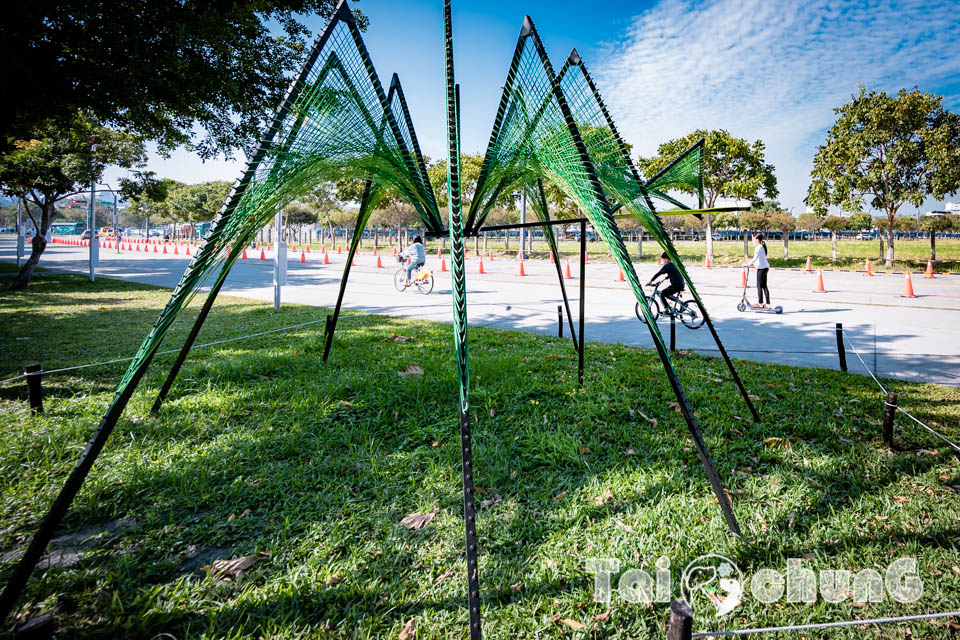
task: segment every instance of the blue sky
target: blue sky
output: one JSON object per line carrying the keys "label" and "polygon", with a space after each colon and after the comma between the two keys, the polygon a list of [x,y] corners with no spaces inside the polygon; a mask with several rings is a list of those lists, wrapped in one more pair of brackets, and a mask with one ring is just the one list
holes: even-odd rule
{"label": "blue sky", "polygon": [[[805,2],[771,2],[764,0],[663,0],[647,2],[487,1],[453,0],[456,74],[461,87],[463,151],[483,153],[524,13],[531,15],[557,67],[575,46],[591,70],[619,128],[636,153],[651,154],[659,143],[698,128],[725,128],[736,136],[766,141],[768,160],[776,166],[783,204],[801,214],[813,155],[833,119],[833,109],[849,99],[859,83],[892,92],[910,86],[944,95],[947,108],[960,111],[960,14],[957,3],[937,0],[926,2],[813,0]],[[363,0],[353,4],[370,16],[370,29],[363,35],[384,85],[394,71],[400,75],[423,151],[434,159],[444,154],[444,126],[441,0]],[[189,182],[236,178],[243,168],[239,162],[202,162],[183,151],[168,160],[153,158],[149,167],[161,175]],[[314,19],[309,25],[319,34],[323,22]]]}

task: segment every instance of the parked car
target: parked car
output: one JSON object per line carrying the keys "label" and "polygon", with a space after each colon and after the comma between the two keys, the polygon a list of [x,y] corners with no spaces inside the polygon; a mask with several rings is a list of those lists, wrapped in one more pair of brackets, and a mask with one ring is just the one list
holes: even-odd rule
{"label": "parked car", "polygon": [[86,230],[82,232],[80,240],[89,240],[91,236],[90,234],[90,230]]}
{"label": "parked car", "polygon": [[873,235],[867,232],[861,232],[856,235],[856,240],[871,240]]}

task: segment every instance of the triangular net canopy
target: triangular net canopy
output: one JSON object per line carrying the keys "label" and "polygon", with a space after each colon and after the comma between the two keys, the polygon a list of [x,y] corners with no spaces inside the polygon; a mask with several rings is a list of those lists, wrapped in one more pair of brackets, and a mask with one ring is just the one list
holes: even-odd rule
{"label": "triangular net canopy", "polygon": [[174,319],[208,277],[221,268],[221,279],[262,227],[269,224],[278,210],[314,189],[320,183],[346,177],[364,181],[366,185],[358,228],[362,229],[376,202],[388,189],[414,208],[427,231],[440,232],[444,228],[399,82],[395,74],[388,94],[384,91],[349,9],[343,1],[310,53],[247,168],[216,219],[211,234],[188,266],[165,309],[144,341],[119,387],[123,389],[153,352]]}

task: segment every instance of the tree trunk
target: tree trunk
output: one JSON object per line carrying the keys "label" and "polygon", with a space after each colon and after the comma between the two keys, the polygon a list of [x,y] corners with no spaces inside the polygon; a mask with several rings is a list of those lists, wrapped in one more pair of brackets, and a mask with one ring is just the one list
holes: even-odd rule
{"label": "tree trunk", "polygon": [[789,258],[789,232],[785,230],[783,233],[784,256],[785,260]]}
{"label": "tree trunk", "polygon": [[713,245],[712,230],[712,222],[711,215],[708,211],[705,215],[706,229],[706,253],[709,260],[712,264],[714,257]]}
{"label": "tree trunk", "polygon": [[509,252],[509,242],[510,230],[508,229],[509,230],[505,230],[505,252]]}
{"label": "tree trunk", "polygon": [[832,249],[832,260],[835,262],[837,259],[837,235],[836,231],[831,231]]}
{"label": "tree trunk", "polygon": [[487,253],[487,248],[488,238],[489,232],[485,231],[483,234],[483,253]]}
{"label": "tree trunk", "polygon": [[638,232],[637,242],[638,248],[638,259],[643,259],[643,229],[641,228]]}
{"label": "tree trunk", "polygon": [[375,227],[374,230],[374,247],[375,249],[379,249],[379,227]]}
{"label": "tree trunk", "polygon": [[749,257],[748,236],[748,232],[745,228],[742,232],[743,239],[744,253],[744,257],[747,258]]}
{"label": "tree trunk", "polygon": [[887,245],[885,265],[892,268],[895,254],[894,249],[894,220],[895,212],[891,213],[888,211]]}
{"label": "tree trunk", "polygon": [[[36,229],[31,242],[31,255],[25,263],[11,285],[11,289],[17,291],[24,291],[28,286],[41,255],[45,251],[47,244],[46,238],[49,231],[54,211],[54,204],[55,198],[51,195],[45,195],[44,204],[41,208],[40,227]],[[96,242],[95,235],[92,231],[91,236],[91,242]]]}
{"label": "tree trunk", "polygon": [[475,235],[474,237],[475,243],[474,249],[475,251],[475,255],[480,255],[479,242],[479,235]]}

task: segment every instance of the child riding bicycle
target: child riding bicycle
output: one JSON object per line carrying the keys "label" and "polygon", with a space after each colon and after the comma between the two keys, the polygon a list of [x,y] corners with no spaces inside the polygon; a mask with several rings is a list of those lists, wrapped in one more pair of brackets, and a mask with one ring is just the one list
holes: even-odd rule
{"label": "child riding bicycle", "polygon": [[683,278],[676,266],[671,261],[667,253],[663,252],[660,257],[661,269],[655,274],[651,278],[646,286],[652,286],[657,278],[662,275],[666,275],[670,282],[670,285],[661,291],[661,298],[670,300],[676,303],[681,302],[675,296],[684,290],[684,283]]}
{"label": "child riding bicycle", "polygon": [[414,271],[425,265],[425,249],[421,235],[414,236],[413,243],[399,255],[404,258],[412,260],[406,268],[406,286],[410,286],[412,282],[411,277]]}

